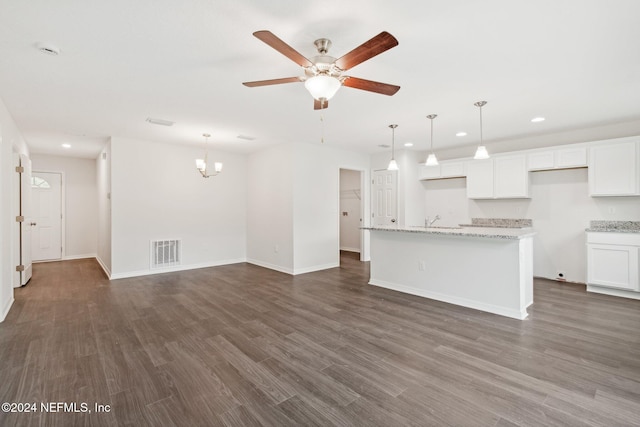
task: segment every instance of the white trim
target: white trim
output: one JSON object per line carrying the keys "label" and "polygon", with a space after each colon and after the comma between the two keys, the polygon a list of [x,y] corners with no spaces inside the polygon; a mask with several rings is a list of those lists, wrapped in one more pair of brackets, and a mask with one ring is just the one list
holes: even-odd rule
{"label": "white trim", "polygon": [[359,248],[341,247],[340,247],[340,250],[343,251],[358,253],[362,252],[361,251]]}
{"label": "white trim", "polygon": [[107,268],[106,264],[103,262],[99,256],[94,257],[104,272],[106,274],[107,278],[111,279],[111,272],[109,268]]}
{"label": "white trim", "polygon": [[525,319],[528,315],[526,309],[520,311],[490,304],[483,303],[467,299],[425,290],[401,285],[389,282],[378,280],[371,278],[368,284],[397,291],[408,294],[415,295],[432,299],[452,304],[496,314],[521,320]]}
{"label": "white trim", "polygon": [[93,253],[94,254],[86,254],[74,255],[64,256],[63,259],[64,260],[86,259],[89,258],[97,258],[97,254]]}
{"label": "white trim", "polygon": [[625,290],[621,289],[609,288],[591,285],[587,284],[586,289],[589,292],[597,293],[619,297],[623,297],[627,298],[640,300],[640,292],[630,291]]}
{"label": "white trim", "polygon": [[246,259],[232,259],[228,260],[224,260],[202,263],[186,265],[180,265],[163,268],[156,268],[152,270],[144,270],[111,274],[109,276],[110,280],[115,280],[119,279],[151,275],[197,269],[206,268],[239,263],[246,262]]}
{"label": "white trim", "polygon": [[280,272],[285,273],[290,275],[294,275],[294,273],[293,269],[287,268],[282,267],[277,265],[261,261],[253,259],[247,259],[246,263],[247,262],[254,265]]}
{"label": "white trim", "polygon": [[14,299],[12,296],[7,302],[7,303],[5,307],[0,315],[0,322],[3,322],[6,318],[10,309],[11,308],[14,301]]}
{"label": "white trim", "polygon": [[339,263],[333,262],[334,263],[330,263],[322,265],[318,265],[294,270],[293,275],[305,274],[307,273],[324,270],[339,267],[340,265]]}

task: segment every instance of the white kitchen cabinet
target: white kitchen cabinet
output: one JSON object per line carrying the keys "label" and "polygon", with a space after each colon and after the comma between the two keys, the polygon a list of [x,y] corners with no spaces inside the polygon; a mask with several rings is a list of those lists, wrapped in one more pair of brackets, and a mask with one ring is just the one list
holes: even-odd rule
{"label": "white kitchen cabinet", "polygon": [[640,251],[640,234],[588,232],[587,237],[587,284],[590,288],[597,287],[613,288],[627,291],[640,292],[640,269],[639,265]]}
{"label": "white kitchen cabinet", "polygon": [[442,179],[466,176],[466,162],[462,161],[443,161],[438,165],[432,166],[422,165],[419,170],[419,180],[425,180]]}
{"label": "white kitchen cabinet", "polygon": [[494,161],[494,194],[495,198],[529,198],[529,177],[526,165],[526,158],[523,154],[518,156],[500,157],[496,157]]}
{"label": "white kitchen cabinet", "polygon": [[585,145],[580,147],[562,148],[558,148],[540,151],[529,152],[527,155],[528,170],[533,171],[587,167],[587,149]]}
{"label": "white kitchen cabinet", "polygon": [[501,156],[485,160],[472,160],[467,165],[467,197],[473,199],[523,198],[529,197],[529,185],[526,155],[515,155],[513,156]]}
{"label": "white kitchen cabinet", "polygon": [[591,196],[629,196],[640,195],[640,144],[637,140],[631,139],[624,142],[598,144],[591,147],[589,155],[589,187]]}
{"label": "white kitchen cabinet", "polygon": [[467,197],[471,199],[490,199],[494,198],[494,170],[493,159],[487,159],[485,160],[472,160],[467,165]]}

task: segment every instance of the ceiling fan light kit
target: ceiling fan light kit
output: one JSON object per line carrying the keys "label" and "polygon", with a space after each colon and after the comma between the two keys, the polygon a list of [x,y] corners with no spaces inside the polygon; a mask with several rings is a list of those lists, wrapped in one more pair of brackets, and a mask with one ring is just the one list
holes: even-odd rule
{"label": "ceiling fan light kit", "polygon": [[263,30],[253,33],[253,35],[300,66],[304,69],[304,76],[283,78],[248,82],[242,84],[248,87],[255,87],[287,83],[304,82],[306,88],[314,99],[314,110],[328,108],[328,102],[343,85],[349,87],[390,96],[396,93],[401,87],[397,86],[343,75],[345,71],[398,45],[397,39],[387,32],[382,32],[338,59],[329,56],[328,51],[331,46],[331,40],[322,38],[313,42],[319,54],[310,60],[305,57],[269,31]]}
{"label": "ceiling fan light kit", "polygon": [[222,171],[223,163],[219,162],[214,162],[213,164],[214,168],[213,172],[208,171],[208,139],[211,135],[207,133],[204,133],[203,136],[205,139],[205,154],[204,159],[195,159],[196,167],[202,176],[203,178],[207,178],[218,175]]}

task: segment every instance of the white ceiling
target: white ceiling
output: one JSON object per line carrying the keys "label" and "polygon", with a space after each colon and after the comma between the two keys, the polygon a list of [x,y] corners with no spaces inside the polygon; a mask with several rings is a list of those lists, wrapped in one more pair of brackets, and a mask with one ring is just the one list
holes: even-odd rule
{"label": "white ceiling", "polygon": [[[110,135],[173,143],[202,144],[202,132],[212,133],[211,142],[221,149],[245,153],[273,143],[293,142],[323,143],[371,153],[384,150],[377,145],[391,143],[390,123],[397,123],[396,144],[413,141],[417,150],[427,149],[429,125],[426,114],[438,114],[434,127],[436,149],[468,144],[470,156],[479,139],[478,109],[472,105],[477,100],[489,101],[483,110],[485,143],[640,120],[640,0],[427,0],[394,2],[386,0],[317,1],[283,0],[134,0],[2,0],[0,7],[0,95],[34,152],[93,157]],[[397,37],[400,45],[348,71],[349,75],[402,86],[393,97],[342,87],[324,112],[314,111],[312,98],[299,83],[248,89],[241,82],[302,75],[299,66],[251,35],[256,30],[269,30],[307,57],[316,55],[313,40],[324,37],[332,40],[331,55],[337,58],[384,30]],[[59,56],[44,55],[34,47],[39,42],[51,42],[62,50]],[[176,122],[173,127],[156,126],[144,121],[148,116]],[[538,125],[529,122],[536,115],[547,119]],[[256,137],[250,142],[237,139],[238,134]],[[73,145],[65,152],[59,147],[64,141]],[[455,137],[457,131],[469,132],[465,138]]]}

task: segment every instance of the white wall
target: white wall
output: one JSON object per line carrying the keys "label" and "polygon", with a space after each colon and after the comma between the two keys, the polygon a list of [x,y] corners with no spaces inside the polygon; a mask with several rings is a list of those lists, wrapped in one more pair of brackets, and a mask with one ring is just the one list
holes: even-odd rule
{"label": "white wall", "polygon": [[110,197],[111,193],[111,140],[109,140],[99,155],[96,160],[96,174],[97,196],[96,200],[98,213],[97,240],[97,259],[107,275],[110,277],[112,268],[111,257],[111,201]]}
{"label": "white wall", "polygon": [[13,302],[13,281],[15,273],[15,259],[17,255],[15,245],[18,238],[15,217],[16,208],[14,198],[14,186],[18,186],[18,175],[15,171],[13,161],[13,153],[29,155],[26,143],[12,117],[4,103],[0,98],[0,321],[4,320]]}
{"label": "white wall", "polygon": [[[297,274],[339,266],[339,222],[340,168],[365,171],[365,179],[369,179],[369,156],[316,144],[296,143],[267,148],[250,155],[249,162],[248,261],[291,274]],[[365,187],[364,198],[368,200],[369,189]],[[365,206],[365,218],[370,215],[369,207]]]}
{"label": "white wall", "polygon": [[92,159],[66,157],[31,153],[32,171],[49,172],[62,172],[64,176],[65,202],[65,234],[64,259],[96,257],[97,251],[97,233],[98,215],[97,204],[96,161]]}
{"label": "white wall", "polygon": [[361,172],[347,169],[340,169],[340,206],[339,210],[340,230],[340,249],[353,252],[360,252],[361,203],[362,199],[361,188]]}
{"label": "white wall", "polygon": [[466,198],[466,178],[460,178],[422,182],[425,189],[427,215],[432,216],[438,214],[442,215],[441,225],[456,225],[460,223],[468,223],[472,217],[485,218],[528,218],[533,220],[533,227],[538,233],[534,240],[534,276],[556,279],[558,272],[563,272],[567,281],[586,283],[586,261],[585,230],[591,220],[640,220],[640,197],[615,197],[591,198],[588,193],[587,168],[576,169],[530,172],[531,199],[489,200],[470,200]]}
{"label": "white wall", "polygon": [[287,273],[293,274],[293,151],[292,144],[283,144],[258,151],[251,154],[248,159],[247,244],[247,259],[251,263]]}
{"label": "white wall", "polygon": [[[293,223],[294,253],[294,274],[297,274],[339,266],[340,261],[339,252],[339,222],[340,168],[365,171],[365,183],[370,179],[370,164],[368,155],[334,148],[318,144],[294,144],[294,218]],[[365,186],[364,200],[369,200],[370,186]],[[365,218],[370,217],[370,207],[365,207]]]}
{"label": "white wall", "polygon": [[167,270],[150,269],[150,241],[164,239],[182,239],[182,265],[168,270],[196,268],[246,261],[247,170],[245,156],[210,150],[209,158],[224,163],[224,170],[219,176],[206,179],[195,169],[195,159],[202,156],[202,148],[189,147],[132,139],[112,137],[111,142],[111,262],[112,278],[117,278],[156,273]]}

